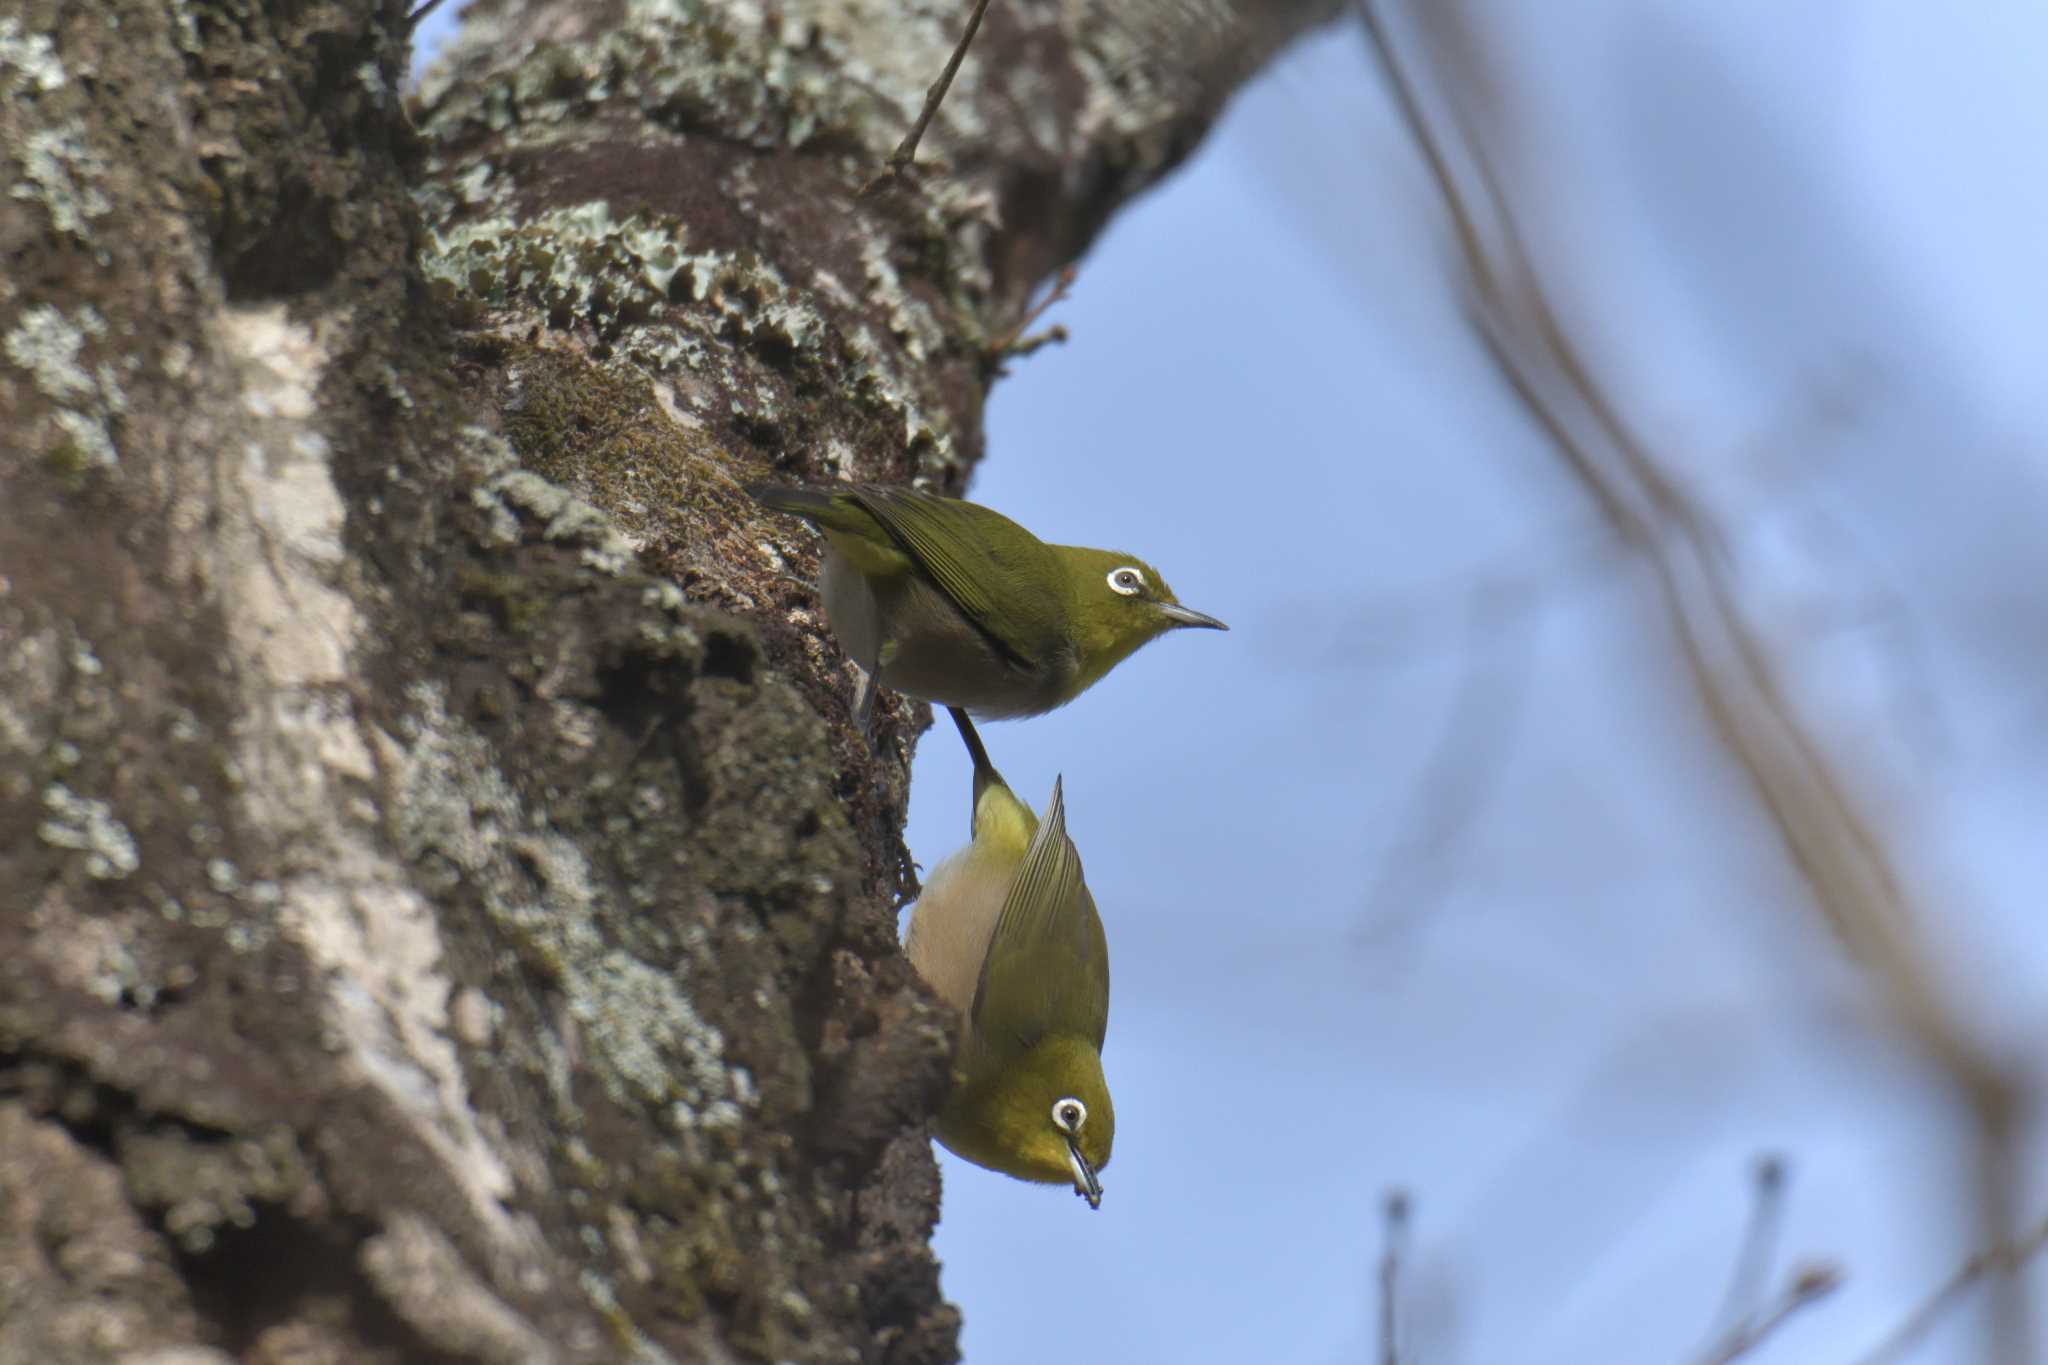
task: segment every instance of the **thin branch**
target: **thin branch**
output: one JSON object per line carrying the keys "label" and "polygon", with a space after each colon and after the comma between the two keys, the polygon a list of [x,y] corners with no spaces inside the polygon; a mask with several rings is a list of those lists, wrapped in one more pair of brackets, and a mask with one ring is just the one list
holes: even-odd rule
{"label": "thin branch", "polygon": [[1400,1261],[1406,1238],[1410,1208],[1409,1198],[1405,1190],[1393,1189],[1385,1197],[1382,1211],[1383,1249],[1379,1267],[1379,1365],[1400,1365],[1397,1301]]}
{"label": "thin branch", "polygon": [[1735,1256],[1735,1275],[1729,1279],[1729,1290],[1714,1318],[1714,1331],[1702,1359],[1721,1362],[1742,1354],[1734,1348],[1763,1322],[1763,1287],[1772,1275],[1772,1263],[1778,1256],[1778,1229],[1784,1220],[1784,1193],[1786,1170],[1779,1156],[1760,1156],[1751,1177],[1751,1200],[1749,1204],[1749,1228],[1743,1232],[1743,1245]]}
{"label": "thin branch", "polygon": [[887,179],[900,175],[912,165],[918,145],[940,106],[982,21],[990,0],[977,0],[964,32],[940,76],[928,89],[921,112],[882,170],[861,191],[862,195],[868,195]]}
{"label": "thin branch", "polygon": [[1750,1215],[1724,1301],[1715,1318],[1714,1341],[1725,1340],[1753,1319],[1772,1270],[1783,1213],[1786,1176],[1783,1160],[1775,1155],[1766,1155],[1754,1162]]}
{"label": "thin branch", "polygon": [[1027,356],[1046,345],[1065,342],[1069,335],[1064,327],[1057,325],[1033,336],[1024,336],[1025,331],[1059,303],[1069,298],[1078,276],[1078,267],[1070,263],[1062,268],[1044,297],[1026,310],[1018,322],[986,347],[987,358],[997,374],[1002,373],[1001,364],[1005,359]]}
{"label": "thin branch", "polygon": [[2048,1244],[2048,1220],[2044,1220],[2016,1245],[1978,1253],[1969,1259],[1874,1347],[1856,1360],[1855,1365],[1882,1365],[1899,1359],[1972,1287],[1991,1273],[2015,1274]]}
{"label": "thin branch", "polygon": [[[1023,338],[1009,345],[1001,354],[1004,359],[1014,359],[1027,357],[1047,345],[1064,343],[1070,338],[1066,326],[1057,324],[1045,330]],[[998,374],[1004,372],[999,365]]]}
{"label": "thin branch", "polygon": [[1838,1268],[1826,1263],[1814,1263],[1800,1268],[1772,1302],[1761,1312],[1725,1337],[1697,1361],[1695,1365],[1727,1365],[1752,1351],[1797,1313],[1826,1297],[1839,1287],[1842,1278]]}
{"label": "thin branch", "polygon": [[421,22],[442,4],[445,0],[423,0],[423,2],[409,13],[406,20],[406,30],[408,34],[416,31]]}

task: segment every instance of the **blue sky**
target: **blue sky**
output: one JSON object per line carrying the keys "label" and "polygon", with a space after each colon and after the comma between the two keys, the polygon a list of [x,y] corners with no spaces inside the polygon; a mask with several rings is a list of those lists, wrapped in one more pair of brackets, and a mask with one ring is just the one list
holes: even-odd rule
{"label": "blue sky", "polygon": [[[1128,548],[1234,631],[1164,639],[1064,712],[984,729],[996,764],[1035,803],[1065,774],[1070,826],[1109,931],[1115,978],[1106,1062],[1120,1121],[1102,1210],[946,1158],[940,1251],[971,1361],[1351,1362],[1372,1359],[1378,1198],[1392,1184],[1414,1195],[1408,1314],[1417,1362],[1680,1362],[1697,1356],[1728,1284],[1755,1153],[1782,1152],[1792,1168],[1783,1250],[1838,1263],[1846,1284],[1748,1359],[1851,1362],[1972,1251],[1959,1118],[1871,1006],[1702,710],[1651,587],[1498,381],[1465,322],[1439,206],[1351,27],[1298,50],[1249,90],[1187,169],[1112,225],[1057,314],[1073,340],[1019,363],[995,391],[976,496],[1053,540]],[[1595,358],[1675,471],[1722,519],[1749,607],[1799,702],[1900,861],[1924,934],[1982,1036],[2037,1059],[2048,992],[2048,453],[2046,13],[2037,4],[1588,0],[1570,7],[1482,6],[1524,178],[1512,186]],[[943,728],[918,755],[909,842],[928,868],[967,838],[968,764]],[[1907,1360],[1976,1360],[1983,1328],[1966,1303]],[[1449,813],[1425,797],[1448,742],[1457,756]]]}

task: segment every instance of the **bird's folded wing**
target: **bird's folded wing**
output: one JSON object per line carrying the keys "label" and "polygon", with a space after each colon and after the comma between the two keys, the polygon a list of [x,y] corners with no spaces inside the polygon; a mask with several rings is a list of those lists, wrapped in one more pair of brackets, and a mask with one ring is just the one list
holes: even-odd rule
{"label": "bird's folded wing", "polygon": [[[1051,595],[1056,585],[1031,581],[1030,571],[1046,572],[1048,565],[1018,562],[1031,549],[1044,550],[1027,531],[984,507],[911,489],[865,485],[854,496],[935,585],[1008,662],[1033,672],[1043,664],[1038,643],[1057,630],[1059,608]],[[1000,589],[1002,610],[998,613],[996,594]]]}
{"label": "bird's folded wing", "polygon": [[974,1028],[987,1045],[1002,1050],[1026,1050],[1051,1033],[1085,1037],[1100,1049],[1106,1030],[1109,984],[1106,940],[1097,908],[1085,884],[1078,850],[1066,833],[1062,785],[1056,781],[1052,799],[1005,898],[985,956],[972,1007]]}

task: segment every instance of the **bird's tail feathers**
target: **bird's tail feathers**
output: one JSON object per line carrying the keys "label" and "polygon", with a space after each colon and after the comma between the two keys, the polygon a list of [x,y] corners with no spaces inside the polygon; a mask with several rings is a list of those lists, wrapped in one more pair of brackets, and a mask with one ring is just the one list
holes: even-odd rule
{"label": "bird's tail feathers", "polygon": [[766,483],[745,484],[744,491],[756,502],[770,510],[800,517],[821,527],[850,529],[852,524],[868,519],[865,514],[848,504],[841,494],[831,489]]}

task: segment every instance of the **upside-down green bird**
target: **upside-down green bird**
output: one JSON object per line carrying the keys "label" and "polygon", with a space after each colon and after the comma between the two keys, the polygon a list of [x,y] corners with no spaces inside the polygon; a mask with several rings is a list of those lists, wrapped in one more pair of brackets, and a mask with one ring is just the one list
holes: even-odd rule
{"label": "upside-down green bird", "polygon": [[870,725],[876,685],[992,719],[1036,715],[1070,702],[1141,646],[1173,628],[1227,629],[1220,620],[1182,605],[1155,569],[1126,552],[1047,544],[1003,515],[973,503],[902,487],[851,484],[831,487],[750,486],[746,491],[763,506],[810,521],[826,539],[820,590],[836,637],[864,674],[855,710],[863,730]]}
{"label": "upside-down green bird", "polygon": [[966,713],[950,708],[974,762],[972,842],[936,868],[912,914],[906,949],[916,970],[963,1018],[955,1055],[953,1088],[938,1118],[936,1136],[965,1160],[1032,1182],[1071,1183],[1093,1209],[1103,1192],[1097,1174],[1110,1160],[1116,1120],[1100,1059],[1108,1012],[1109,968],[1105,932],[1065,825],[1062,785],[1057,779],[1043,821],[1016,797],[993,767]]}

